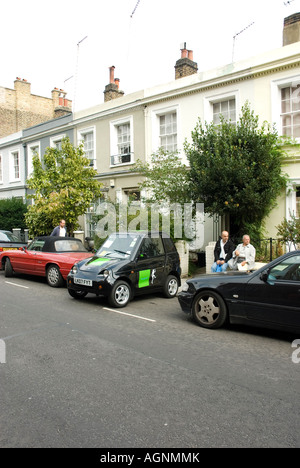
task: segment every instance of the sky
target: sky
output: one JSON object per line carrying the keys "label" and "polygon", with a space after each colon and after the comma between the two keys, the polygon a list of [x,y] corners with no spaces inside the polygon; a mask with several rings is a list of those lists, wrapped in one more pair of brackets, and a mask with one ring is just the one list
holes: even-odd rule
{"label": "sky", "polygon": [[65,90],[68,98],[73,100],[73,110],[78,111],[104,102],[103,92],[109,81],[109,66],[115,66],[114,77],[120,79],[120,90],[127,94],[174,80],[175,75],[174,65],[181,55],[180,49],[185,41],[187,49],[193,50],[193,59],[198,65],[199,72],[223,66],[282,46],[282,32],[284,18],[300,10],[300,0],[156,0],[50,0],[16,0],[7,3],[2,0],[0,38],[0,86],[13,89],[16,77],[29,80],[32,94],[49,97],[54,87]]}

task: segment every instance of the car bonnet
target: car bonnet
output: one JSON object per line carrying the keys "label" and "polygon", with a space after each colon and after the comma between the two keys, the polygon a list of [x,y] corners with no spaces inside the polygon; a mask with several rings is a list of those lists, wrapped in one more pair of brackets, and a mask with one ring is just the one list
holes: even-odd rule
{"label": "car bonnet", "polygon": [[80,270],[83,271],[99,271],[99,269],[105,269],[110,266],[123,260],[118,258],[115,259],[106,257],[102,257],[94,256],[93,257],[86,260],[81,261],[78,265]]}

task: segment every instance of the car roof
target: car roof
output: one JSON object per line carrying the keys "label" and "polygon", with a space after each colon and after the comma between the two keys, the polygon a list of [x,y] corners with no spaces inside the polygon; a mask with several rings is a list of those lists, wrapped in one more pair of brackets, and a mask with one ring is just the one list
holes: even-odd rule
{"label": "car roof", "polygon": [[70,237],[50,236],[39,236],[35,238],[34,238],[32,242],[37,241],[44,241],[43,251],[50,252],[58,252],[55,248],[55,242],[60,241],[76,241],[83,245],[82,246],[84,249],[84,246],[80,239],[74,237]]}

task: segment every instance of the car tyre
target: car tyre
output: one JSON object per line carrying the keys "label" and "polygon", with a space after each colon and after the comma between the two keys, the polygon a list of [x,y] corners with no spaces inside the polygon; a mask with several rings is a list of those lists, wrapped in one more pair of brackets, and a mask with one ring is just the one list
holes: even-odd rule
{"label": "car tyre", "polygon": [[192,315],[194,320],[202,327],[212,329],[216,329],[222,327],[227,319],[227,310],[226,305],[222,297],[217,293],[213,291],[208,290],[204,290],[199,293],[196,297],[193,303],[192,308]]}
{"label": "car tyre", "polygon": [[76,299],[80,299],[85,297],[88,293],[85,291],[76,290],[72,289],[68,289],[68,291],[71,297],[75,298]]}
{"label": "car tyre", "polygon": [[163,292],[165,297],[169,298],[173,298],[177,295],[179,284],[178,278],[176,276],[170,275],[169,275],[164,285]]}
{"label": "car tyre", "polygon": [[55,288],[61,287],[64,283],[64,281],[59,269],[58,266],[54,265],[50,265],[47,269],[46,273],[46,277],[48,284],[52,287],[57,287]]}
{"label": "car tyre", "polygon": [[8,257],[5,262],[5,277],[12,277],[13,275],[13,270],[10,259]]}
{"label": "car tyre", "polygon": [[131,298],[131,288],[129,284],[125,281],[119,280],[114,285],[110,294],[108,298],[109,304],[113,307],[118,308],[125,307],[129,302]]}

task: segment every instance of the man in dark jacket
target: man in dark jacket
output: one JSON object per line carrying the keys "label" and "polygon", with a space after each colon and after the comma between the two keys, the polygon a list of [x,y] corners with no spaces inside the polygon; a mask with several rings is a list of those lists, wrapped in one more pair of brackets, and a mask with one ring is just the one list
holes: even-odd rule
{"label": "man in dark jacket", "polygon": [[235,246],[229,238],[229,233],[226,231],[222,231],[221,238],[217,242],[214,251],[214,262],[211,268],[211,272],[216,272],[219,265],[222,272],[226,271],[228,267],[228,262],[232,257],[234,249],[235,251]]}
{"label": "man in dark jacket", "polygon": [[50,235],[51,236],[58,236],[63,237],[67,236],[66,224],[65,220],[61,219],[59,225],[55,227]]}

